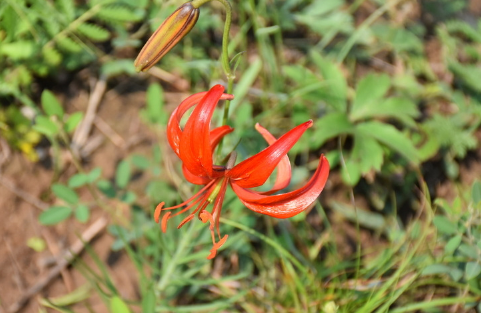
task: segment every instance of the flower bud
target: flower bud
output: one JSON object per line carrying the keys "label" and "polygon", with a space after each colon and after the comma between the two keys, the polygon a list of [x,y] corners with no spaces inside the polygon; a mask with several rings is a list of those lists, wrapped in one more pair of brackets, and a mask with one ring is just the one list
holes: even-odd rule
{"label": "flower bud", "polygon": [[187,2],[180,7],[165,20],[149,39],[137,57],[134,63],[135,69],[138,71],[144,71],[152,67],[156,63],[170,50],[176,45],[178,41],[184,37],[192,28],[195,24],[199,16],[199,9],[194,7],[191,2]]}

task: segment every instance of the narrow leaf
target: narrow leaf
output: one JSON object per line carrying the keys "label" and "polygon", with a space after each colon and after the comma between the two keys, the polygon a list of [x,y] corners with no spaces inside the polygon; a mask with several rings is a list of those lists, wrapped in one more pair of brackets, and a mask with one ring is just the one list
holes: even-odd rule
{"label": "narrow leaf", "polygon": [[111,298],[110,303],[110,312],[113,313],[130,313],[130,311],[128,307],[122,299],[116,296],[115,296]]}
{"label": "narrow leaf", "polygon": [[39,222],[44,225],[54,225],[66,219],[71,215],[72,211],[73,210],[69,207],[61,206],[54,206],[45,211],[40,214],[39,218]]}
{"label": "narrow leaf", "polygon": [[118,164],[116,172],[116,178],[115,176],[116,181],[116,185],[120,188],[124,188],[128,183],[130,179],[131,170],[130,167],[130,163],[124,160]]}
{"label": "narrow leaf", "polygon": [[64,114],[64,111],[61,105],[57,99],[53,94],[52,92],[46,89],[42,92],[41,99],[42,108],[48,116],[57,116],[60,118],[62,118]]}
{"label": "narrow leaf", "polygon": [[59,184],[56,184],[52,185],[52,190],[55,195],[59,198],[70,204],[74,204],[78,203],[79,199],[79,198],[76,192],[72,189],[64,185]]}

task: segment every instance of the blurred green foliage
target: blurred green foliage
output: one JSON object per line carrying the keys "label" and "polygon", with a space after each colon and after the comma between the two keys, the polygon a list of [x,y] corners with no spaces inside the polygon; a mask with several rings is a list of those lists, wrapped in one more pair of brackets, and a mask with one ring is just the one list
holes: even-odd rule
{"label": "blurred green foliage", "polygon": [[[107,229],[115,239],[111,250],[126,252],[137,270],[140,300],[123,299],[104,263],[89,249],[95,264],[95,270],[78,260],[76,265],[90,283],[61,299],[42,299],[43,306],[70,313],[72,305],[96,292],[112,312],[129,312],[141,308],[142,312],[260,312],[433,312],[478,309],[481,295],[481,222],[480,218],[481,184],[460,180],[460,166],[481,147],[477,135],[481,121],[481,18],[471,17],[465,1],[260,0],[233,1],[234,23],[228,51],[235,56],[236,76],[230,123],[237,131],[227,136],[222,151],[225,155],[235,148],[243,159],[266,146],[252,126],[258,121],[276,136],[311,118],[316,122],[290,153],[295,166],[290,189],[306,181],[320,154],[326,153],[332,166],[329,199],[323,198],[311,211],[288,220],[276,220],[252,214],[228,191],[221,225],[230,236],[214,263],[207,260],[210,233],[198,222],[163,234],[150,216],[159,201],[174,206],[194,190],[191,186],[174,178],[172,172],[181,173],[179,164],[170,164],[162,145],[155,144],[148,153],[119,154],[112,177],[99,167],[87,170],[72,146],[72,135],[84,118],[83,112],[70,112],[56,94],[64,91],[45,86],[46,81],[57,83],[62,73],[75,76],[86,67],[90,75],[110,81],[119,80],[129,83],[142,77],[146,103],[138,117],[153,133],[162,136],[171,110],[165,94],[173,88],[135,74],[132,60],[146,39],[182,1],[138,0],[54,0],[0,1],[0,136],[34,162],[39,160],[35,148],[44,136],[52,147],[50,154],[56,175],[51,186],[53,205],[39,215],[39,223],[52,226],[74,216],[81,223],[89,222],[92,210],[102,208],[116,220]],[[223,16],[222,7],[214,3],[202,7],[199,21],[189,35],[160,62],[160,68],[189,82],[195,91],[206,90],[212,82],[224,79],[219,61]],[[429,193],[431,176],[447,177],[432,184],[449,184],[456,194],[453,201]],[[77,163],[77,173],[61,181],[61,151],[67,151]],[[133,186],[139,176],[143,177],[142,187]],[[130,217],[124,217],[120,208],[128,208]],[[367,233],[372,242],[363,243]],[[340,229],[350,228],[351,236]]]}

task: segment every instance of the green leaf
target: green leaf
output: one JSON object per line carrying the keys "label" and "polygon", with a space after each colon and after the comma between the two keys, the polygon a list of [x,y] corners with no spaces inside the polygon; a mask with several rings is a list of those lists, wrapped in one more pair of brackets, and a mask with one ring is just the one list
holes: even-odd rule
{"label": "green leaf", "polygon": [[135,14],[133,10],[125,5],[111,4],[112,5],[104,6],[97,14],[98,17],[107,21],[114,22],[133,22],[138,21],[142,19],[142,15]]}
{"label": "green leaf", "polygon": [[479,259],[478,250],[476,246],[472,246],[464,243],[459,246],[458,251],[462,254],[468,257],[476,260]]}
{"label": "green leaf", "polygon": [[376,36],[382,42],[386,45],[391,46],[394,51],[399,52],[410,51],[422,53],[423,49],[423,42],[415,34],[408,30],[400,27],[394,27],[386,23],[378,23],[370,28]]}
{"label": "green leaf", "polygon": [[130,165],[131,164],[127,161],[124,160],[119,163],[117,167],[115,181],[116,181],[116,185],[120,188],[124,188],[128,183],[129,182],[131,173]]}
{"label": "green leaf", "polygon": [[6,32],[7,36],[6,35],[6,40],[7,42],[16,41],[14,40],[18,31],[18,27],[16,26],[21,22],[20,18],[13,7],[11,5],[7,5],[3,13],[0,13],[2,16],[2,22],[1,24]]}
{"label": "green leaf", "polygon": [[45,250],[46,249],[46,245],[45,241],[41,238],[37,237],[32,237],[27,240],[27,246],[37,252],[41,252]]}
{"label": "green leaf", "polygon": [[145,313],[153,313],[155,312],[156,298],[155,294],[153,290],[154,289],[150,289],[145,293],[143,294],[142,301],[142,312]]}
{"label": "green leaf", "polygon": [[476,205],[481,201],[481,184],[479,181],[475,181],[472,186],[472,200],[475,206]]}
{"label": "green leaf", "polygon": [[327,0],[323,1],[315,1],[305,8],[304,11],[311,15],[322,15],[335,10],[342,6],[345,2],[342,0]]}
{"label": "green leaf", "polygon": [[116,191],[111,182],[110,182],[106,180],[101,180],[97,182],[97,188],[105,195],[109,198],[114,198],[116,194]]}
{"label": "green leaf", "polygon": [[89,182],[89,178],[88,175],[81,173],[79,173],[74,175],[69,179],[68,184],[68,186],[71,188],[77,188],[85,185]]}
{"label": "green leaf", "polygon": [[99,167],[95,167],[91,172],[87,174],[88,176],[88,181],[91,183],[98,179],[100,176],[102,172],[102,169]]}
{"label": "green leaf", "polygon": [[447,217],[440,215],[438,215],[433,218],[433,224],[434,224],[440,233],[448,235],[453,235],[457,233],[457,228],[455,224],[450,221]]}
{"label": "green leaf", "polygon": [[479,77],[481,77],[481,68],[471,64],[462,64],[454,61],[449,63],[449,69],[462,81],[469,87],[473,89],[474,91],[481,92],[481,86],[479,83]]}
{"label": "green leaf", "polygon": [[131,191],[128,191],[122,195],[120,199],[123,203],[124,202],[128,204],[132,204],[135,201],[137,197],[135,193]]}
{"label": "green leaf", "polygon": [[349,158],[349,159],[345,160],[345,165],[341,166],[341,176],[344,182],[349,185],[352,186],[356,185],[359,181],[361,176],[361,170],[359,164],[358,164]]}
{"label": "green leaf", "polygon": [[359,110],[362,110],[366,106],[372,105],[373,102],[376,103],[386,94],[389,89],[391,85],[391,81],[389,76],[385,74],[379,75],[369,74],[362,78],[357,85],[356,91],[356,95],[352,105],[352,112],[354,113]]}
{"label": "green leaf", "polygon": [[380,144],[374,139],[372,137],[366,136],[360,133],[356,133],[354,136],[354,145],[351,154],[351,158],[352,162],[359,164],[359,168],[362,174],[366,174],[372,169],[380,171],[383,160],[384,153],[382,148]]}
{"label": "green leaf", "polygon": [[426,133],[424,137],[425,137],[424,142],[420,148],[419,146],[418,153],[421,160],[422,161],[423,161],[427,160],[432,157],[437,153],[440,148],[440,146],[439,142],[436,137],[437,136],[431,135],[432,131],[425,128],[421,127],[425,132]]}
{"label": "green leaf", "polygon": [[80,44],[68,37],[62,36],[61,36],[56,39],[57,46],[67,52],[76,53],[78,53],[82,51],[82,47]]}
{"label": "green leaf", "polygon": [[346,217],[349,220],[355,222],[359,222],[360,226],[379,232],[385,230],[387,226],[386,219],[382,214],[353,207],[353,206],[345,204],[333,200],[329,202],[329,205],[334,211],[339,213]]}
{"label": "green leaf", "polygon": [[327,84],[325,90],[327,93],[327,102],[333,106],[337,111],[345,112],[346,108],[347,100],[347,83],[344,76],[342,72],[337,64],[323,57],[318,53],[312,50],[311,51],[310,56],[313,61],[319,68],[324,79]]}
{"label": "green leaf", "polygon": [[41,99],[42,108],[48,116],[58,116],[56,117],[62,118],[64,114],[64,111],[61,105],[57,99],[53,94],[53,93],[46,89],[42,92]]}
{"label": "green leaf", "polygon": [[35,50],[34,41],[24,41],[19,40],[9,43],[1,42],[0,47],[0,55],[3,55],[15,60],[18,60],[30,58],[33,54]]}
{"label": "green leaf", "polygon": [[87,222],[89,220],[90,214],[90,210],[88,206],[86,205],[80,204],[82,205],[78,205],[75,210],[75,216],[77,220],[83,223]]}
{"label": "green leaf", "polygon": [[70,204],[74,204],[78,203],[79,199],[79,198],[76,192],[72,189],[64,185],[59,184],[56,184],[52,185],[52,190],[55,195],[59,198]]}
{"label": "green leaf", "polygon": [[354,129],[354,125],[350,122],[345,113],[338,112],[340,113],[332,113],[325,115],[319,119],[315,122],[315,126],[314,135],[311,141],[311,148],[318,148],[325,142],[329,139],[336,137],[342,134],[349,134],[353,133]]}
{"label": "green leaf", "polygon": [[404,156],[410,161],[414,163],[418,163],[419,159],[417,151],[412,142],[394,127],[394,126],[375,121],[371,121],[356,125],[356,130],[361,133],[367,136],[370,136]]}
{"label": "green leaf", "polygon": [[145,157],[137,154],[132,156],[132,162],[136,167],[140,169],[145,170],[149,168],[150,164],[149,160]]}
{"label": "green leaf", "polygon": [[83,35],[87,37],[93,41],[104,41],[110,38],[110,32],[102,27],[94,24],[88,23],[82,23],[77,27],[77,31]]}
{"label": "green leaf", "polygon": [[406,98],[398,98],[393,97],[386,99],[379,99],[376,101],[367,102],[363,107],[358,106],[352,110],[349,117],[353,121],[369,118],[385,118],[390,117],[398,120],[410,127],[415,127],[416,124],[412,117],[418,117],[419,112],[415,103]]}
{"label": "green leaf", "polygon": [[468,262],[466,263],[465,272],[465,276],[467,280],[469,280],[477,277],[481,272],[481,265],[477,262]]}
{"label": "green leaf", "polygon": [[43,225],[53,225],[58,223],[66,219],[70,216],[72,212],[72,208],[63,206],[53,206],[48,209],[40,214],[39,218],[39,222]]}
{"label": "green leaf", "polygon": [[445,250],[445,254],[450,256],[451,255],[452,255],[459,246],[462,240],[462,236],[461,235],[457,235],[453,237],[446,243],[444,250]]}
{"label": "green leaf", "polygon": [[36,123],[33,127],[34,129],[43,134],[47,136],[53,137],[58,134],[59,128],[57,124],[45,116],[39,115],[41,116],[37,116],[35,121]]}
{"label": "green leaf", "polygon": [[114,77],[123,74],[134,75],[136,72],[134,64],[134,60],[130,59],[121,59],[119,60],[114,60],[107,62],[104,63],[101,67],[101,73],[107,77]]}
{"label": "green leaf", "polygon": [[155,124],[160,124],[164,125],[167,121],[167,116],[163,110],[164,103],[163,92],[162,88],[158,83],[150,84],[147,90],[147,94],[146,109],[141,112],[143,118],[149,122]]}
{"label": "green leaf", "polygon": [[65,123],[65,131],[69,133],[73,132],[79,124],[83,118],[83,112],[75,112],[68,117]]}
{"label": "green leaf", "polygon": [[110,312],[113,313],[130,313],[130,311],[128,307],[122,299],[116,296],[115,296],[111,298],[110,303]]}
{"label": "green leaf", "polygon": [[431,264],[424,268],[421,272],[421,276],[435,275],[438,274],[446,274],[450,276],[454,281],[458,281],[463,275],[463,273],[460,269],[446,265],[442,264]]}
{"label": "green leaf", "polygon": [[58,3],[62,13],[66,17],[69,22],[73,21],[75,17],[75,9],[74,5],[75,1],[69,0],[56,0]]}
{"label": "green leaf", "polygon": [[261,72],[263,63],[261,58],[255,58],[253,62],[249,66],[243,74],[236,86],[233,93],[237,96],[231,101],[230,108],[230,112],[236,112],[237,108],[246,95],[249,90],[253,85],[260,73]]}
{"label": "green leaf", "polygon": [[45,60],[48,64],[53,66],[57,66],[61,63],[62,59],[62,55],[54,48],[50,46],[44,46],[42,49],[42,54]]}

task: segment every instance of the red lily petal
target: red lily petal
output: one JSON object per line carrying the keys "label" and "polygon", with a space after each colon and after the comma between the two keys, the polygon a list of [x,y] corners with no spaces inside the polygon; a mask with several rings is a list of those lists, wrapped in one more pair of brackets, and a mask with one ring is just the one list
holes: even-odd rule
{"label": "red lily petal", "polygon": [[306,129],[312,126],[313,122],[309,120],[286,133],[270,146],[257,154],[243,161],[230,170],[226,175],[231,178],[232,182],[241,187],[247,188],[256,187],[264,184],[267,179],[281,160],[299,139]]}
{"label": "red lily petal", "polygon": [[[278,170],[276,180],[272,189],[266,192],[262,192],[261,194],[269,195],[287,187],[289,185],[291,178],[291,167],[289,159],[286,154],[281,160],[277,166]],[[271,146],[275,141],[276,143],[276,138],[268,131],[258,123],[256,123],[255,128],[263,137]]]}
{"label": "red lily petal", "polygon": [[179,155],[187,169],[194,175],[202,177],[213,177],[214,174],[213,169],[212,152],[210,142],[210,123],[214,110],[224,91],[224,87],[220,85],[215,85],[206,94],[195,108],[191,116],[188,120],[186,124],[180,139]]}
{"label": "red lily petal", "polygon": [[324,155],[321,155],[318,168],[314,174],[306,185],[294,191],[278,195],[268,196],[240,187],[235,181],[231,181],[231,187],[246,207],[256,212],[267,215],[279,218],[289,218],[301,212],[310,206],[317,198],[322,191],[329,175],[329,164]]}
{"label": "red lily petal", "polygon": [[[181,103],[173,112],[170,117],[167,126],[167,137],[170,145],[176,154],[179,155],[180,151],[179,149],[182,132],[180,125],[181,120],[183,116],[189,109],[198,104],[201,99],[208,93],[206,92],[201,92],[190,96],[183,101]],[[222,94],[219,100],[232,100],[235,96],[228,94]]]}
{"label": "red lily petal", "polygon": [[213,179],[211,179],[207,177],[203,177],[197,176],[193,174],[186,168],[184,164],[182,165],[182,169],[185,179],[186,177],[186,180],[193,184],[200,185],[205,185],[211,181]]}
{"label": "red lily petal", "polygon": [[234,129],[227,125],[225,125],[220,127],[216,128],[210,132],[210,142],[212,150],[213,151],[219,143],[224,136],[232,132]]}
{"label": "red lily petal", "polygon": [[201,92],[190,96],[183,101],[181,103],[173,112],[170,117],[167,126],[167,137],[170,145],[176,154],[179,155],[180,140],[182,133],[180,126],[180,122],[183,116],[189,109],[195,105],[204,97],[207,92]]}

